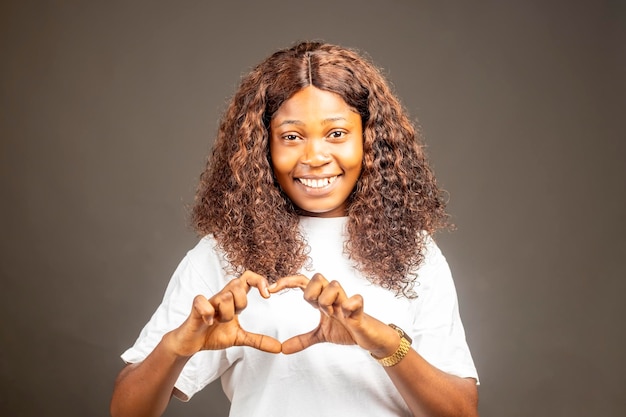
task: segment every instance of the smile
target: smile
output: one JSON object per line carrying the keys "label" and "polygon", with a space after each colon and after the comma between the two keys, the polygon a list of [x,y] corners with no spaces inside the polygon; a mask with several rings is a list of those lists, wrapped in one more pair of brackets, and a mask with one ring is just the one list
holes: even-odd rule
{"label": "smile", "polygon": [[298,178],[297,180],[304,185],[309,188],[320,189],[328,186],[332,184],[339,176],[330,177],[318,179]]}

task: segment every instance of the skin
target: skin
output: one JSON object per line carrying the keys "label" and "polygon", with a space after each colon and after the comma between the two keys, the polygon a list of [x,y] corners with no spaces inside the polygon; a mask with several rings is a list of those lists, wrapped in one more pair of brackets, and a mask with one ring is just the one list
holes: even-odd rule
{"label": "skin", "polygon": [[360,176],[363,156],[363,137],[361,117],[338,95],[309,86],[296,93],[282,104],[271,120],[270,129],[270,151],[274,173],[280,186],[295,205],[301,209],[301,214],[308,216],[331,217],[344,216],[346,211],[346,200],[354,188]]}
{"label": "skin", "polygon": [[[400,345],[400,338],[397,332],[386,324],[364,312],[364,300],[359,294],[348,297],[338,281],[329,281],[320,274],[315,274],[311,280],[301,275],[282,278],[268,288],[274,293],[286,288],[298,287],[303,290],[305,300],[313,307],[320,311],[320,322],[316,328],[307,333],[295,336],[282,343],[282,353],[287,354],[296,353],[318,343],[355,344],[370,352],[374,357],[381,358],[392,355]],[[410,349],[406,356],[396,365],[384,368],[414,416],[463,416],[474,417],[478,416],[477,408],[478,394],[475,380],[471,378],[461,378],[443,372],[431,365],[414,350]]]}
{"label": "skin", "polygon": [[[393,354],[400,344],[400,338],[393,328],[364,312],[364,300],[359,294],[348,296],[338,281],[329,281],[319,273],[309,279],[302,275],[283,277],[270,286],[266,277],[247,271],[209,299],[201,295],[195,296],[189,316],[179,327],[165,334],[160,342],[143,362],[125,366],[116,381],[110,408],[112,417],[131,416],[162,416],[172,395],[177,394],[174,384],[188,360],[198,351],[226,349],[233,346],[246,346],[267,352],[289,354],[299,352],[317,343],[331,343],[345,345],[357,345],[379,358]],[[281,187],[304,215],[327,217],[344,216],[348,198],[359,178],[363,154],[361,118],[337,95],[310,86],[295,94],[280,107],[271,121],[270,148],[274,172]],[[384,368],[414,416],[477,416],[477,390],[475,380],[459,378],[445,373],[432,366],[412,348],[399,364]],[[248,332],[239,324],[238,315],[247,307],[247,296],[250,290],[258,291],[268,302],[271,295],[287,288],[301,288],[305,301],[320,312],[320,322],[315,329],[281,342],[268,336]]]}
{"label": "skin", "polygon": [[281,353],[281,343],[271,337],[248,332],[240,326],[238,316],[247,304],[247,294],[254,287],[265,299],[270,297],[267,279],[250,271],[247,271],[238,278],[231,281],[218,293],[208,299],[202,295],[195,296],[190,314],[179,327],[165,334],[160,342],[150,354],[140,363],[127,365],[120,373],[116,381],[110,407],[111,416],[160,416],[164,411],[172,395],[176,393],[174,384],[187,361],[200,350],[223,349],[233,346],[247,346],[271,353]]}

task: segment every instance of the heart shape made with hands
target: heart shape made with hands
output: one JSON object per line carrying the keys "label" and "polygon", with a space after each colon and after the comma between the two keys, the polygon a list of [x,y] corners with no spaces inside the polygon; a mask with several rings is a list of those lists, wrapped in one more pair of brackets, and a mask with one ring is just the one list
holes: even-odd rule
{"label": "heart shape made with hands", "polygon": [[363,299],[359,296],[347,297],[346,293],[337,281],[328,282],[319,272],[310,280],[302,275],[289,276],[280,279],[269,287],[269,292],[273,293],[292,288],[300,288],[303,292],[303,299],[320,312],[320,321],[317,327],[310,331],[290,338],[281,343],[281,352],[287,354],[299,352],[315,344],[327,342],[336,344],[347,345],[357,344],[352,330],[363,314]]}
{"label": "heart shape made with hands", "polygon": [[[358,340],[363,339],[362,320],[368,316],[363,313],[363,301],[360,295],[348,297],[338,281],[329,282],[320,274],[315,274],[310,280],[301,274],[281,278],[268,287],[265,278],[250,271],[247,271],[238,278],[233,280],[208,301],[210,308],[194,307],[209,327],[205,331],[203,349],[221,349],[230,346],[249,346],[266,352],[291,354],[301,351],[315,344],[326,342],[345,345],[361,344]],[[306,333],[300,334],[281,342],[270,336],[246,331],[239,323],[238,316],[247,306],[247,294],[252,288],[256,288],[264,299],[268,299],[274,294],[287,289],[300,288],[303,292],[303,299],[320,312],[320,321],[317,327]]]}

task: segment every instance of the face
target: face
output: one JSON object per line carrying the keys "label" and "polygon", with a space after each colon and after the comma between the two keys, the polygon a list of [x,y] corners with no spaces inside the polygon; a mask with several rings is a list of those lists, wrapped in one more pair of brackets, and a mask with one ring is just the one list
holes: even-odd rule
{"label": "face", "polygon": [[274,173],[281,188],[304,215],[322,217],[337,217],[346,215],[347,200],[358,180],[361,172],[363,153],[362,119],[339,95],[308,86],[296,93],[282,104],[275,113],[270,124],[270,150]]}

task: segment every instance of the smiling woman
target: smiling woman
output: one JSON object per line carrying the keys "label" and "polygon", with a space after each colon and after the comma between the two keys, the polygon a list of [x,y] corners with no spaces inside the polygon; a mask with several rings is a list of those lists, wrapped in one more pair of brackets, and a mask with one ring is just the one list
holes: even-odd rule
{"label": "smiling woman", "polygon": [[336,94],[308,86],[296,93],[289,99],[284,102],[272,118],[270,126],[270,149],[273,171],[281,188],[304,216],[337,217],[346,215],[347,201],[360,177],[363,153],[362,121],[360,115],[346,104],[344,100]]}
{"label": "smiling woman", "polygon": [[[345,201],[348,237],[346,241],[351,257],[368,281],[409,296],[415,284],[415,272],[424,260],[426,245],[425,233],[431,235],[447,224],[444,201],[413,125],[377,67],[353,50],[332,45],[304,42],[290,48],[278,51],[259,64],[244,78],[221,122],[213,153],[201,178],[192,220],[200,236],[213,235],[228,255],[229,273],[240,274],[249,269],[266,276],[271,281],[298,271],[308,262],[307,243],[300,236],[300,216],[307,208],[298,206],[286,192],[295,184],[278,183],[270,149],[270,130],[277,127],[275,119],[296,96],[309,86],[338,98],[354,113],[358,113],[361,121],[363,154],[358,181]],[[307,141],[313,151],[321,141]],[[308,139],[296,134],[284,137],[299,142],[295,138]],[[280,122],[305,122],[289,117]]]}
{"label": "smiling woman", "polygon": [[466,341],[450,269],[431,235],[447,224],[441,194],[413,126],[377,68],[352,49],[314,42],[304,42],[269,56],[243,79],[222,120],[212,154],[201,177],[192,219],[202,240],[186,255],[173,275],[162,302],[135,342],[121,357],[128,364],[119,374],[111,403],[112,416],[161,416],[172,396],[186,400],[218,377],[231,403],[231,416],[282,416],[359,415],[394,416],[475,416],[477,412],[477,373]]}

